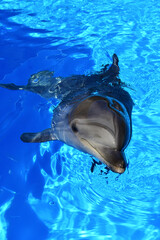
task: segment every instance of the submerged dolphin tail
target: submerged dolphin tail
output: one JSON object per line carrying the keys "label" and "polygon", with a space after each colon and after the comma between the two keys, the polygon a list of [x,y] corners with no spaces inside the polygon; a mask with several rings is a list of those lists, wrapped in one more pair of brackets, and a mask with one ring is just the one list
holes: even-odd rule
{"label": "submerged dolphin tail", "polygon": [[33,133],[23,133],[20,138],[22,138],[20,139],[24,142],[31,143],[39,143],[43,142],[56,140],[57,139],[53,136],[51,128],[49,128],[41,132]]}
{"label": "submerged dolphin tail", "polygon": [[12,83],[8,84],[0,84],[0,88],[1,87],[11,90],[24,90],[25,88],[26,87],[22,85],[21,87],[19,84],[19,86]]}

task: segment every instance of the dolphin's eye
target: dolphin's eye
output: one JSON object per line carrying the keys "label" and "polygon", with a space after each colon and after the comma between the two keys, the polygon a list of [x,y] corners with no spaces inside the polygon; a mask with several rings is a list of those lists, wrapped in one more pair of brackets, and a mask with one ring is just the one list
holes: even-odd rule
{"label": "dolphin's eye", "polygon": [[78,132],[78,129],[75,123],[73,123],[71,127],[73,132],[76,133]]}
{"label": "dolphin's eye", "polygon": [[122,107],[117,101],[113,100],[112,103],[113,103],[112,106],[116,109],[121,112],[123,112],[123,108]]}

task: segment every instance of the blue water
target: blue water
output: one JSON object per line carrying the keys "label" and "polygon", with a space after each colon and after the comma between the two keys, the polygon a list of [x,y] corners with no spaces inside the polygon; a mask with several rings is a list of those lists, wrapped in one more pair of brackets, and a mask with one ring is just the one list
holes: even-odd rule
{"label": "blue water", "polygon": [[52,115],[52,103],[32,93],[12,91],[0,89],[0,200],[0,240],[76,240],[80,239],[89,240],[160,240],[160,108],[160,26],[159,22],[160,10],[160,0],[137,1],[125,0],[98,1],[92,0],[61,0],[57,1],[49,0],[20,0],[0,0],[0,83],[13,82],[20,85],[26,84],[31,74],[44,70],[54,71],[56,76],[68,76],[74,74],[86,74],[99,69],[102,64],[111,63],[110,57],[114,52],[119,56],[120,78],[130,86],[128,90],[135,103],[132,116],[133,124],[133,134],[132,139],[126,151],[126,155],[129,162],[129,169],[117,179],[117,174],[110,172],[107,179],[105,175],[99,175],[101,166],[96,167],[94,173],[90,173],[91,157],[59,142],[54,142],[38,144],[25,144],[20,141],[20,134],[26,131],[39,131],[50,126]]}

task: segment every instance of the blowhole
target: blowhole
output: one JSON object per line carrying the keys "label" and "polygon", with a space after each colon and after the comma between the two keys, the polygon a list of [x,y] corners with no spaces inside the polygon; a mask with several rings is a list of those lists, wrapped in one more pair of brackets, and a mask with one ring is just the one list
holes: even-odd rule
{"label": "blowhole", "polygon": [[112,101],[112,106],[116,109],[121,112],[123,112],[123,108],[121,106],[117,101],[113,100]]}

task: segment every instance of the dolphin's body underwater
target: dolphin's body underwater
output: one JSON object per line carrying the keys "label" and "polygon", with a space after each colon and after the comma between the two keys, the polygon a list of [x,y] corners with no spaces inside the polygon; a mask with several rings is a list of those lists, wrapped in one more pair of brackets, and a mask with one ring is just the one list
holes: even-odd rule
{"label": "dolphin's body underwater", "polygon": [[105,164],[107,168],[117,173],[122,173],[125,171],[127,164],[124,152],[131,138],[132,129],[131,116],[133,102],[128,92],[124,90],[122,82],[118,77],[119,72],[118,59],[115,53],[113,56],[113,62],[109,69],[107,65],[99,72],[88,76],[82,75],[77,75],[65,78],[57,77],[53,77],[53,72],[45,71],[40,72],[31,76],[26,86],[18,86],[12,83],[6,84],[0,84],[1,87],[13,90],[26,90],[34,92],[46,98],[57,98],[61,101],[54,111],[51,127],[41,132],[35,133],[23,133],[21,136],[21,140],[25,142],[43,142],[55,140],[60,140],[73,147],[82,151],[90,154],[98,159]]}

